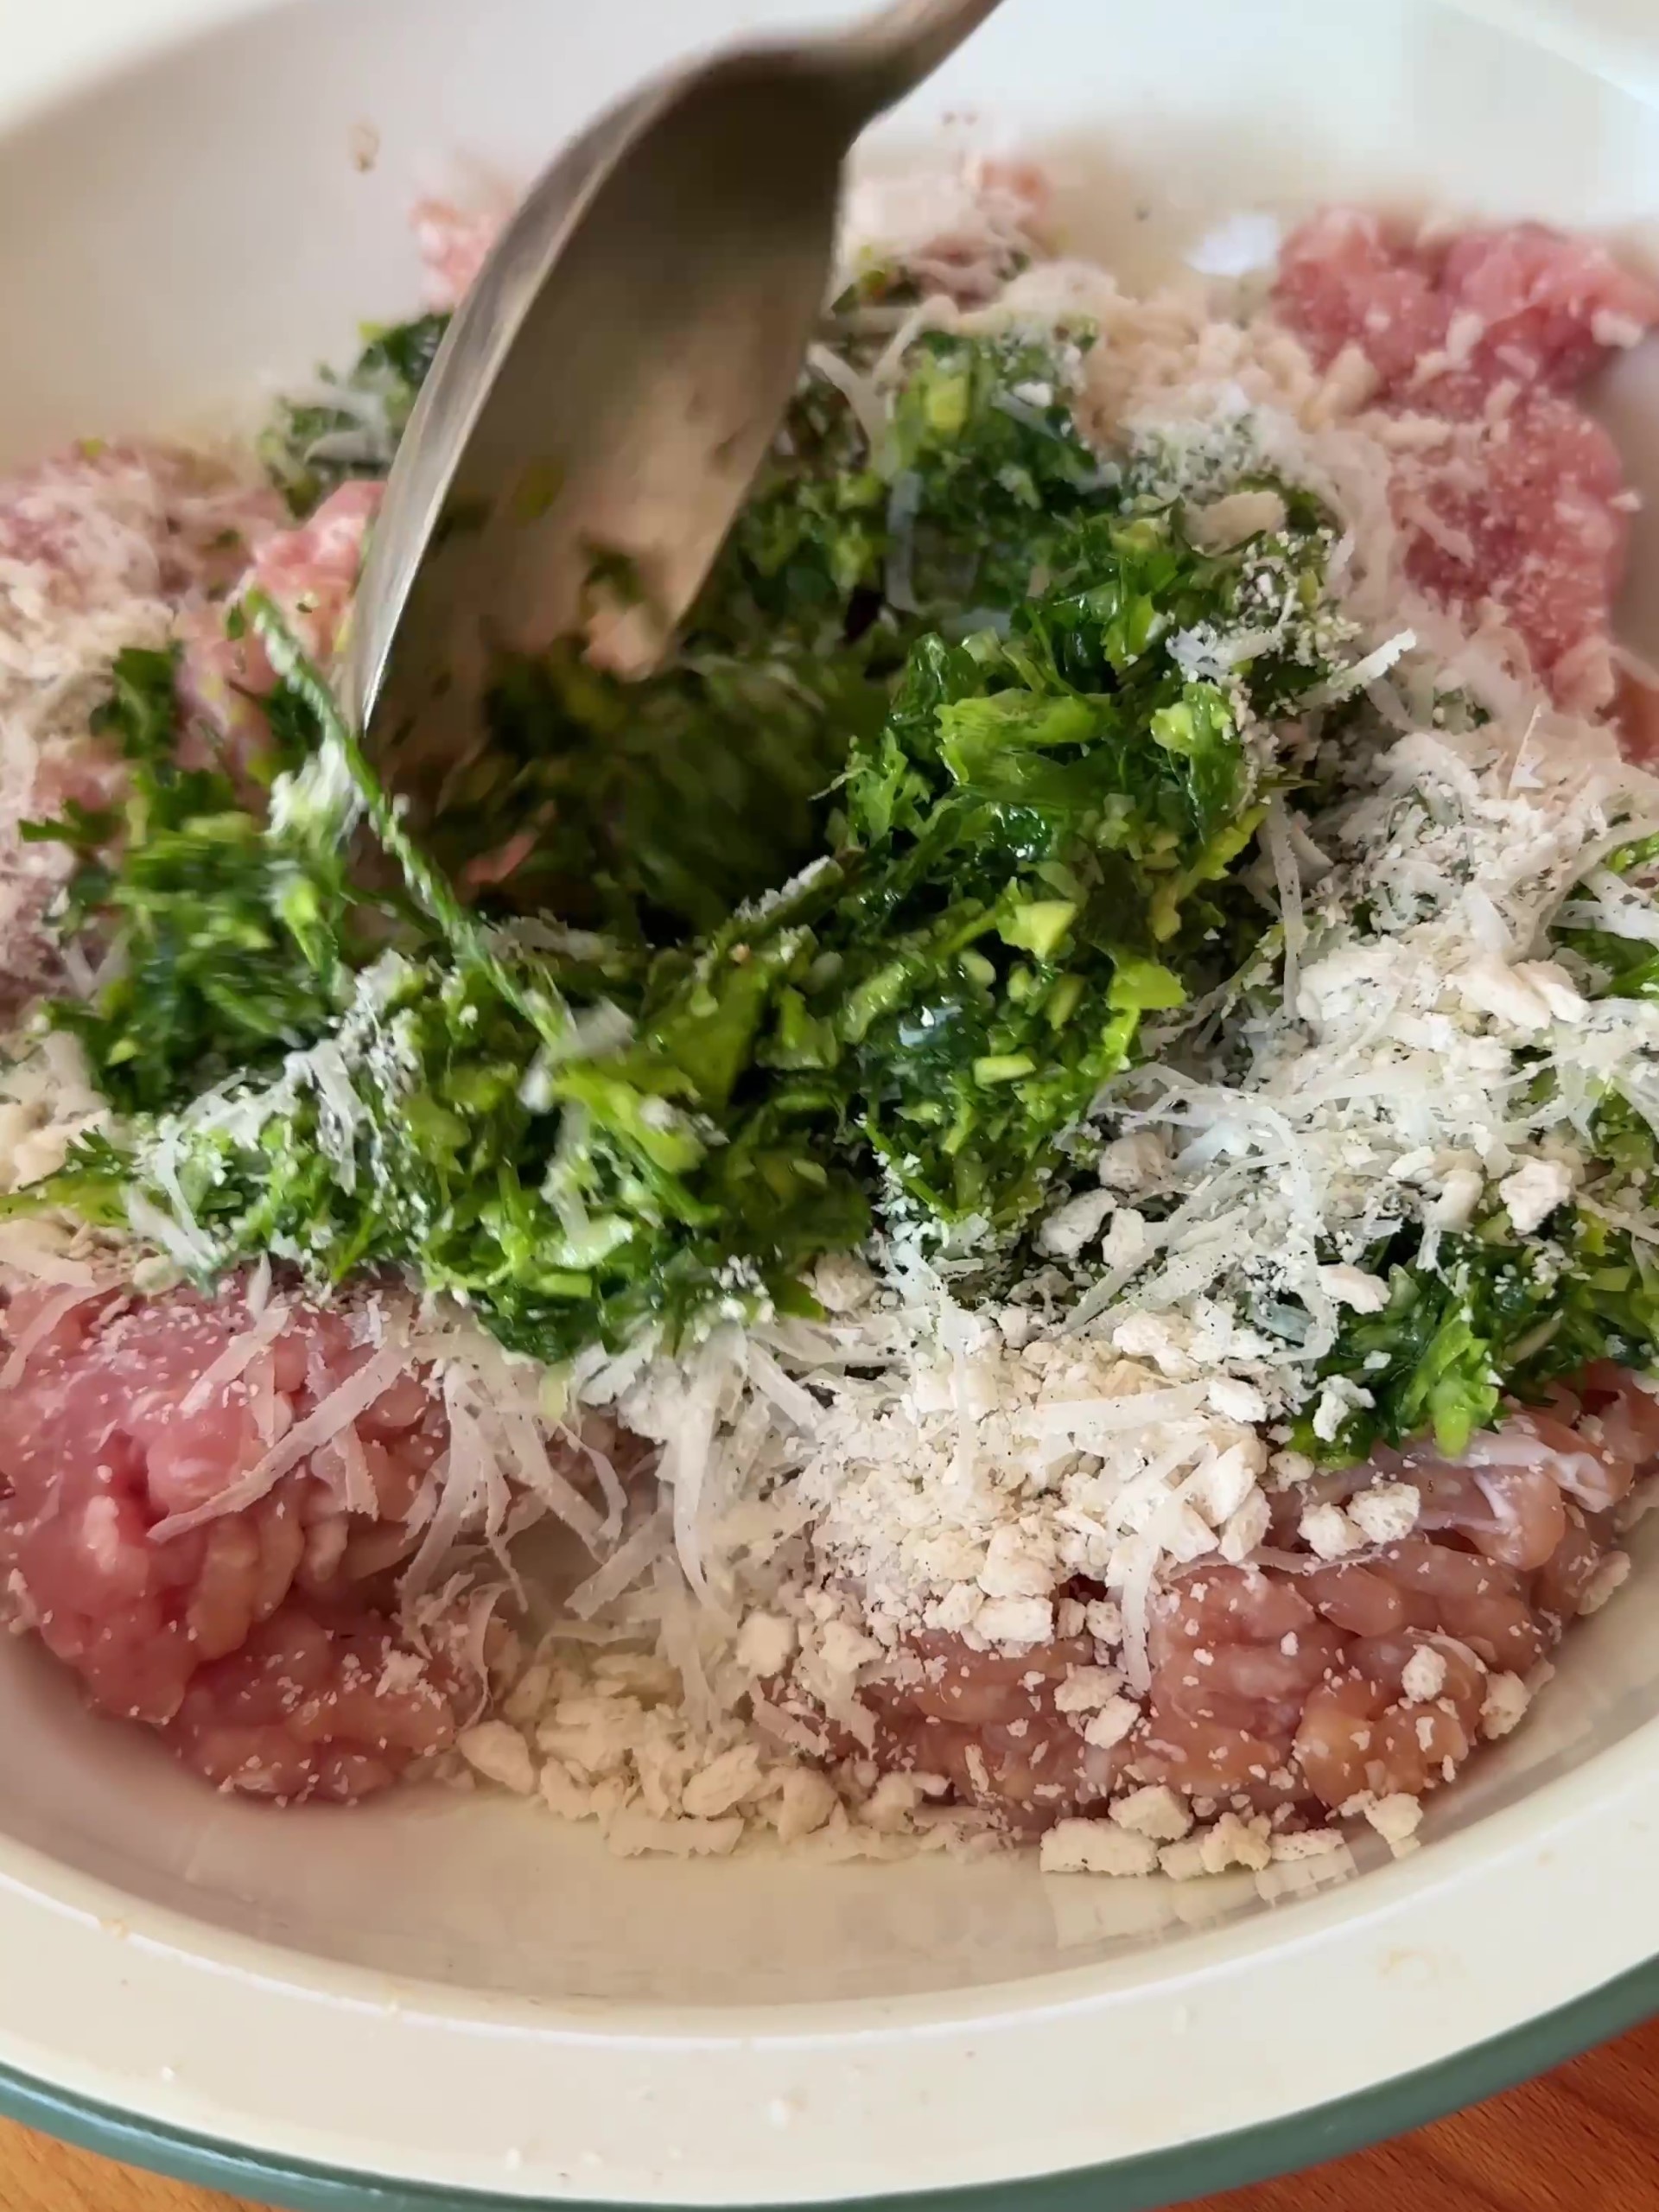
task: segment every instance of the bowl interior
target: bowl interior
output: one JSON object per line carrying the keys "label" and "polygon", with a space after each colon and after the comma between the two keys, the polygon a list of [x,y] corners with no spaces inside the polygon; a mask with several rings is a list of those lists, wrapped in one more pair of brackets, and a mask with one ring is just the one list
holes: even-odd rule
{"label": "bowl interior", "polygon": [[[0,143],[0,282],[11,332],[0,413],[0,460],[22,461],[74,436],[247,421],[280,380],[349,353],[359,320],[410,312],[419,285],[405,213],[421,191],[467,181],[469,163],[522,177],[640,69],[741,29],[794,27],[794,9],[753,0],[609,0],[602,10],[499,0],[289,0],[18,123]],[[207,1794],[137,1733],[91,1719],[40,1655],[18,1643],[0,1653],[0,1838],[128,1895],[319,1960],[514,1997],[720,2005],[969,1988],[1191,1939],[1198,1930],[1266,1909],[1247,1877],[1195,1886],[1044,1880],[1027,1861],[824,1866],[775,1855],[712,1865],[614,1860],[595,1838],[513,1804],[415,1793],[353,1813],[265,1811]],[[951,118],[1052,157],[1071,240],[1147,280],[1219,214],[1342,195],[1434,201],[1480,214],[1535,214],[1630,236],[1659,203],[1659,115],[1625,94],[1431,0],[1376,0],[1357,10],[1311,0],[1178,0],[1102,15],[1098,0],[1014,0],[945,74],[881,130],[870,158],[889,160]],[[1465,1827],[1648,1726],[1659,1707],[1659,1621],[1637,1589],[1580,1631],[1526,1730],[1479,1764],[1429,1827]],[[1639,487],[1659,493],[1659,371],[1642,355],[1623,365],[1606,399]],[[1628,609],[1630,642],[1659,658],[1659,517],[1641,525]]]}

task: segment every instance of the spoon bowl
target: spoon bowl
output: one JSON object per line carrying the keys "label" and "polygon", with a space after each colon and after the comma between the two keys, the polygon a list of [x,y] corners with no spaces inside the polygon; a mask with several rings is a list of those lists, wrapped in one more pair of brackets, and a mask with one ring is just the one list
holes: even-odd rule
{"label": "spoon bowl", "polygon": [[444,780],[477,745],[488,687],[503,656],[532,655],[580,633],[592,658],[624,674],[644,673],[659,658],[699,589],[774,436],[829,292],[842,162],[865,123],[919,82],[999,4],[999,0],[904,0],[842,35],[734,49],[645,87],[606,113],[546,169],[505,227],[448,331],[401,445],[362,576],[344,672],[345,705],[408,796],[441,804]]}

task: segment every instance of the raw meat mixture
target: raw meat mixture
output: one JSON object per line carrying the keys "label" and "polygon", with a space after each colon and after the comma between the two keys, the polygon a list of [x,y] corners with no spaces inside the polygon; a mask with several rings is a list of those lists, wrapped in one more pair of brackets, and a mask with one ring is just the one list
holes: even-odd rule
{"label": "raw meat mixture", "polygon": [[[395,1584],[424,1526],[419,1505],[451,1440],[444,1399],[416,1365],[235,1511],[191,1518],[265,1463],[375,1351],[349,1309],[321,1311],[289,1291],[258,1310],[245,1287],[211,1304],[184,1289],[137,1302],[115,1289],[16,1288],[5,1313],[0,1554],[15,1609],[104,1711],[149,1724],[213,1783],[278,1797],[356,1798],[451,1749],[489,1696],[478,1642],[439,1609],[423,1644],[399,1620]],[[1027,1833],[1135,1792],[1122,1832],[1173,1846],[1199,1815],[1326,1812],[1421,1796],[1521,1717],[1538,1668],[1569,1623],[1617,1581],[1616,1515],[1659,1456],[1659,1402],[1618,1371],[1596,1369],[1451,1466],[1416,1452],[1315,1481],[1316,1501],[1377,1497],[1376,1538],[1357,1555],[1322,1560],[1298,1529],[1309,1497],[1287,1498],[1256,1560],[1186,1567],[1154,1603],[1149,1703],[1125,1704],[1103,1588],[1077,1580],[1058,1593],[1063,1635],[1043,1649],[998,1654],[944,1633],[912,1641],[865,1692],[873,1738],[823,1738],[831,1752],[933,1777]],[[1362,356],[1361,403],[1401,424],[1392,496],[1417,586],[1451,608],[1500,610],[1559,702],[1593,711],[1611,703],[1610,627],[1632,509],[1616,451],[1576,396],[1585,377],[1655,322],[1659,296],[1598,250],[1529,225],[1423,240],[1346,209],[1317,217],[1285,245],[1273,299],[1319,367]],[[54,698],[7,740],[5,821],[105,796],[121,765],[85,734],[87,672],[117,642],[181,633],[188,697],[244,758],[257,753],[271,671],[258,645],[225,637],[219,594],[246,561],[326,659],[345,619],[378,486],[348,484],[298,528],[248,476],[161,447],[71,454],[0,486],[0,584],[9,630],[30,641],[0,683]],[[41,850],[8,839],[4,969],[14,1004],[42,981],[49,957],[39,920],[55,880]],[[437,294],[453,299],[474,271],[489,229],[432,207],[420,216]],[[775,1706],[810,1729],[823,1713],[782,1666]],[[54,635],[77,610],[96,620],[79,660],[55,653]]]}

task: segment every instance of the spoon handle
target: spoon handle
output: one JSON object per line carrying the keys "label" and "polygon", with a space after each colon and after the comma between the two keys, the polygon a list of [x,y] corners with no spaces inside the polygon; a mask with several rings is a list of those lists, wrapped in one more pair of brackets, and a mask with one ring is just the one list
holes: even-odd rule
{"label": "spoon handle", "polygon": [[872,105],[886,107],[901,99],[939,67],[1001,3],[1001,0],[891,0],[879,13],[844,34],[842,50],[845,59],[865,64],[880,85],[880,97]]}

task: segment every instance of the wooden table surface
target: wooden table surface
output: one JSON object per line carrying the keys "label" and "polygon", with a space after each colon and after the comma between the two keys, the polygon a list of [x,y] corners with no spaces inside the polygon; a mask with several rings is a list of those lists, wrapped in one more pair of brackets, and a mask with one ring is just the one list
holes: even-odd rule
{"label": "wooden table surface", "polygon": [[[1659,2020],[1545,2078],[1400,2140],[1313,2171],[1206,2200],[1201,2212],[1651,2212],[1659,2203]],[[234,2199],[128,2171],[0,2122],[0,2212],[238,2212]]]}

